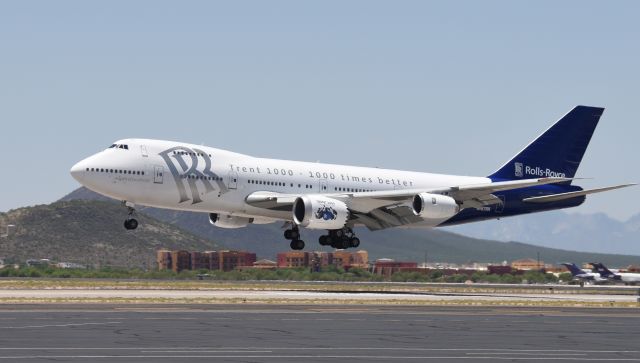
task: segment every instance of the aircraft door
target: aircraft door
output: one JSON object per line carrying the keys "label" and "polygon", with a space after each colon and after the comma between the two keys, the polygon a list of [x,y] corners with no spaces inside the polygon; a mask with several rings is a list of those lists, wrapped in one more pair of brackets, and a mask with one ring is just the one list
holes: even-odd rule
{"label": "aircraft door", "polygon": [[319,193],[329,193],[328,184],[327,180],[320,180],[319,183]]}
{"label": "aircraft door", "polygon": [[163,182],[163,166],[156,166],[158,165],[154,166],[154,183],[157,184],[162,184]]}
{"label": "aircraft door", "polygon": [[227,185],[228,189],[237,189],[238,177],[238,173],[234,171],[230,171],[228,175],[228,181]]}

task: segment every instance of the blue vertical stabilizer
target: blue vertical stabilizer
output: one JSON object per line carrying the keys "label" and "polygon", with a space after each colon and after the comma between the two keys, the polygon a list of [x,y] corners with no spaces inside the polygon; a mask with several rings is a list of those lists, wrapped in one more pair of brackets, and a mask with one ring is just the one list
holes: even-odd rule
{"label": "blue vertical stabilizer", "polygon": [[594,131],[605,108],[585,106],[577,106],[568,113],[532,142],[512,159],[506,163],[498,170],[489,176],[493,180],[513,180],[546,177],[563,177],[570,178],[574,177]]}

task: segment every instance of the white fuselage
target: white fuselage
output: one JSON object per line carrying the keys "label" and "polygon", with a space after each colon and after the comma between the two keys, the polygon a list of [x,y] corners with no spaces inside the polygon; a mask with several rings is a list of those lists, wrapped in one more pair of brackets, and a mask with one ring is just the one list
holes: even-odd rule
{"label": "white fuselage", "polygon": [[125,139],[117,142],[111,147],[87,158],[74,165],[71,171],[73,177],[89,189],[112,198],[133,204],[178,210],[214,213],[254,218],[256,223],[266,223],[278,220],[291,220],[291,210],[273,210],[251,206],[245,202],[247,196],[256,191],[271,191],[284,194],[326,194],[420,188],[427,189],[447,186],[491,183],[490,179],[483,177],[469,177],[328,164],[259,158],[208,147],[178,142],[144,139]]}
{"label": "white fuselage", "polygon": [[640,283],[640,273],[623,273],[617,272],[615,275],[620,276],[620,280],[626,283]]}

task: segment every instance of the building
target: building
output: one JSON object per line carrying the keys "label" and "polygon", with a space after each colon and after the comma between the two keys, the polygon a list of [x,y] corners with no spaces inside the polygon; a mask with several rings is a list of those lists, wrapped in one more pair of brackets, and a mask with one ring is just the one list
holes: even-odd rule
{"label": "building", "polygon": [[158,269],[161,270],[165,270],[172,269],[171,256],[171,251],[163,249],[157,251],[157,256],[156,260],[158,265]]}
{"label": "building", "polygon": [[218,269],[224,271],[230,271],[235,269],[239,267],[251,267],[256,261],[256,254],[244,251],[218,251],[219,260],[219,264]]}
{"label": "building", "polygon": [[366,269],[369,267],[368,260],[368,252],[363,250],[355,252],[343,250],[338,250],[333,252],[314,252],[294,251],[282,252],[277,255],[277,264],[278,268],[292,268],[311,267],[317,271],[324,267],[333,265],[339,268],[349,269],[350,268],[361,268]]}
{"label": "building", "polygon": [[512,267],[508,265],[504,266],[505,265],[491,265],[487,267],[487,272],[490,274],[495,274],[499,275],[510,274],[512,273]]}
{"label": "building", "polygon": [[190,270],[210,270],[210,253],[206,252],[191,252],[191,265]]}
{"label": "building", "polygon": [[172,264],[171,264],[173,272],[179,272],[183,270],[188,270],[191,266],[191,255],[189,251],[181,250],[176,251],[171,251],[171,260]]}
{"label": "building", "polygon": [[359,268],[368,269],[369,265],[368,260],[368,252],[363,250],[352,252],[344,250],[340,250],[333,252],[333,265],[342,268],[346,269],[353,268]]}
{"label": "building", "polygon": [[258,269],[270,270],[274,270],[277,269],[277,262],[270,260],[266,259],[262,259],[257,261],[253,264],[253,268]]}
{"label": "building", "polygon": [[346,250],[338,250],[333,252],[333,265],[339,268],[344,268],[349,266],[350,265],[351,257],[351,252],[350,252]]}
{"label": "building", "polygon": [[527,259],[523,259],[512,261],[510,266],[514,269],[519,270],[539,270],[545,267],[544,262],[529,258],[525,258]]}
{"label": "building", "polygon": [[395,261],[391,259],[377,259],[374,264],[373,273],[384,276],[389,276],[395,273],[405,271],[417,271],[417,262],[403,262]]}
{"label": "building", "polygon": [[639,273],[640,271],[640,265],[629,265],[626,269],[627,272],[635,273]]}
{"label": "building", "polygon": [[364,250],[360,250],[352,254],[351,263],[350,261],[350,266],[356,268],[368,269],[369,267],[368,252]]}
{"label": "building", "polygon": [[239,267],[252,267],[256,260],[256,254],[244,251],[230,251],[226,250],[220,251],[207,251],[201,252],[178,250],[173,251],[165,250],[159,250],[157,253],[157,261],[159,270],[165,270],[170,269],[176,272],[184,270],[217,270],[228,271],[233,270]]}
{"label": "building", "polygon": [[334,256],[332,252],[314,252],[314,260],[317,266],[321,268],[322,267],[324,267],[329,266],[334,264]]}
{"label": "building", "polygon": [[310,266],[311,254],[310,252],[298,251],[290,251],[288,252],[278,253],[277,258],[277,268],[293,268],[308,267]]}

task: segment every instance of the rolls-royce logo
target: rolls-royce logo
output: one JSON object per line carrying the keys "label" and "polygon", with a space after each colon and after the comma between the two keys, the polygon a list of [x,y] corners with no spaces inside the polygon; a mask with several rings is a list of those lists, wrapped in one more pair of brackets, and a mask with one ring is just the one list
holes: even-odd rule
{"label": "rolls-royce logo", "polygon": [[330,220],[334,220],[337,218],[337,214],[338,214],[336,210],[329,206],[325,206],[318,208],[318,209],[315,214],[316,219],[321,219],[326,221]]}
{"label": "rolls-royce logo", "polygon": [[517,162],[514,164],[515,168],[515,176],[518,177],[522,177],[524,176],[523,169],[523,164],[519,162]]}
{"label": "rolls-royce logo", "polygon": [[[215,182],[218,186],[221,194],[226,193],[228,190],[224,184],[223,179],[212,171],[212,162],[209,154],[199,149],[179,146],[165,150],[159,154],[164,160],[175,181],[179,195],[179,203],[191,200],[193,205],[202,202],[198,186],[198,182],[203,186],[205,195],[215,190],[211,182]],[[186,186],[190,188],[191,199],[187,194]]]}

